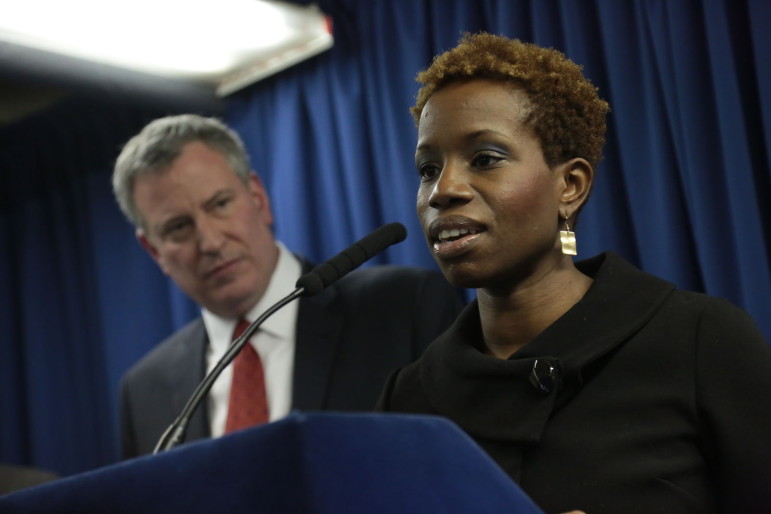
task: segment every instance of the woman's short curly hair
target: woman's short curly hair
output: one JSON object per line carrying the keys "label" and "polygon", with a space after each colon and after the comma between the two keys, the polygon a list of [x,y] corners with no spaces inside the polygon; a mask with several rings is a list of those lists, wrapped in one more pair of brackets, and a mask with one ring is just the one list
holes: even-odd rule
{"label": "woman's short curly hair", "polygon": [[575,157],[585,158],[594,168],[600,160],[605,139],[606,123],[605,118],[609,110],[608,104],[598,96],[597,89],[582,73],[582,68],[559,51],[488,33],[465,33],[456,47],[435,57],[431,65],[417,75],[417,81],[423,85],[417,94],[416,103],[410,110],[417,126],[424,106],[433,94],[448,84],[476,79],[486,79],[509,84],[525,92],[531,104],[531,109],[524,122],[540,141],[546,163],[552,166]]}

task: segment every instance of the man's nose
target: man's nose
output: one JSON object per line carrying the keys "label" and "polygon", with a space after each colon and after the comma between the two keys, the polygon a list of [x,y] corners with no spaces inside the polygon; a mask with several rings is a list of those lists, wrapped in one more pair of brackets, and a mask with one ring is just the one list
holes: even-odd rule
{"label": "man's nose", "polygon": [[221,222],[209,218],[204,216],[197,220],[196,224],[198,240],[198,245],[201,252],[206,253],[215,253],[220,251],[225,241],[224,233],[221,226]]}

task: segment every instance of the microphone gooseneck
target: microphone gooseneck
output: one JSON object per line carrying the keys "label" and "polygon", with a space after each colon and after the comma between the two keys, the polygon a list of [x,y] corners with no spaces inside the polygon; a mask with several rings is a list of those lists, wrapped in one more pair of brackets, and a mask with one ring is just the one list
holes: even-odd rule
{"label": "microphone gooseneck", "polygon": [[313,296],[388,247],[406,239],[406,229],[401,223],[391,223],[382,226],[330,259],[299,278],[294,291],[268,309],[252,323],[230,346],[211,371],[204,377],[188,400],[181,413],[163,434],[157,443],[153,454],[170,449],[184,441],[186,429],[194,412],[221,373],[233,360],[253,334],[266,319],[287,304],[301,296]]}
{"label": "microphone gooseneck", "polygon": [[218,377],[237,355],[253,334],[266,319],[278,310],[300,296],[304,292],[300,289],[296,289],[267,310],[251,324],[247,328],[229,347],[211,371],[204,377],[188,400],[182,411],[175,421],[167,429],[157,443],[153,454],[170,449],[184,441],[185,432],[192,416],[198,406],[209,391]]}

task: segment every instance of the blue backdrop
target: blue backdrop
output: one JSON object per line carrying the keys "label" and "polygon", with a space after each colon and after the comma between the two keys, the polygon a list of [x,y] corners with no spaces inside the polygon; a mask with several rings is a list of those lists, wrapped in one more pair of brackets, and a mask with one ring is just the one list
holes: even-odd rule
{"label": "blue backdrop", "polygon": [[[455,45],[462,31],[486,30],[560,49],[582,66],[612,106],[605,158],[598,170],[596,188],[577,229],[580,257],[613,249],[644,269],[686,288],[725,297],[748,310],[771,341],[771,162],[771,68],[770,3],[766,0],[372,0],[321,0],[318,5],[334,19],[335,46],[327,52],[231,96],[220,114],[241,134],[272,196],[277,235],[291,248],[321,261],[383,223],[399,220],[409,228],[408,241],[387,251],[378,261],[434,267],[417,226],[413,203],[418,181],[413,162],[415,131],[408,109],[418,88],[413,76],[436,54]],[[198,313],[196,308],[156,268],[138,245],[112,199],[109,183],[112,163],[122,143],[150,119],[179,109],[76,96],[51,111],[0,130],[0,460],[69,474],[113,462],[117,453],[116,408],[120,375],[163,337]]]}

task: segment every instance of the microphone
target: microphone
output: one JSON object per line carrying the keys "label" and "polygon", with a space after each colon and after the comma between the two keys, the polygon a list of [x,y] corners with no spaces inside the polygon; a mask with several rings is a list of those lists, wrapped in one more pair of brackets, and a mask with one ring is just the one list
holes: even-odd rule
{"label": "microphone", "polygon": [[338,254],[299,278],[296,283],[296,288],[304,288],[303,296],[311,296],[316,294],[345,275],[390,246],[405,240],[407,233],[406,228],[400,223],[394,222],[382,226]]}
{"label": "microphone", "polygon": [[173,448],[183,441],[187,427],[193,414],[223,370],[228,366],[253,334],[266,319],[287,304],[301,296],[313,296],[365,262],[392,245],[403,241],[406,237],[406,229],[402,224],[394,222],[382,226],[338,254],[299,278],[296,283],[294,291],[269,308],[252,323],[228,348],[224,355],[198,385],[178,417],[165,431],[155,446],[154,454]]}

